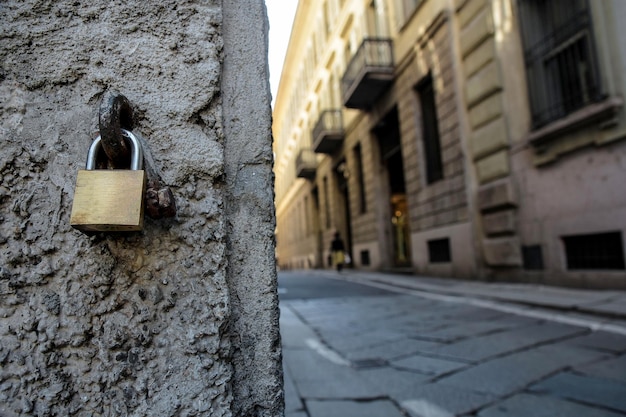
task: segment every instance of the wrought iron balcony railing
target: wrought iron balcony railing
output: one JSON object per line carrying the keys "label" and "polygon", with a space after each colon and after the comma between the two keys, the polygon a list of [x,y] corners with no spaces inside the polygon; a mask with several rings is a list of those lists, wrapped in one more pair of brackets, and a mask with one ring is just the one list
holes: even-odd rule
{"label": "wrought iron balcony railing", "polygon": [[342,95],[344,104],[347,108],[366,109],[370,108],[384,91],[393,83],[394,75],[393,42],[389,39],[382,39],[366,38],[361,45],[347,67],[341,82]]}
{"label": "wrought iron balcony railing", "polygon": [[342,111],[338,109],[328,110],[322,112],[312,132],[313,142],[313,148],[314,152],[319,153],[331,154],[341,147],[344,137],[344,133]]}

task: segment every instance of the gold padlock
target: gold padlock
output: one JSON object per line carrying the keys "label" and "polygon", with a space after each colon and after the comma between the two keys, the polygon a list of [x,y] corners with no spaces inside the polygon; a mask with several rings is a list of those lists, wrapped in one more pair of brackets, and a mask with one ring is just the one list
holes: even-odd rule
{"label": "gold padlock", "polygon": [[96,158],[101,148],[101,140],[100,136],[94,140],[90,147],[87,159],[86,169],[78,171],[70,222],[71,226],[82,231],[138,231],[143,229],[144,207],[144,198],[146,186],[146,173],[143,169],[143,153],[141,145],[136,137],[129,131],[121,129],[131,146],[131,170],[96,169]]}

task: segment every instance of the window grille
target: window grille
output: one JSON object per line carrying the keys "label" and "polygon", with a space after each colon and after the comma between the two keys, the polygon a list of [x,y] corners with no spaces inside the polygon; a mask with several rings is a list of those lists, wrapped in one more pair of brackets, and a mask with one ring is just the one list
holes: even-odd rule
{"label": "window grille", "polygon": [[561,238],[564,243],[568,269],[626,270],[624,255],[624,250],[621,231],[595,234],[567,236]]}
{"label": "window grille", "polygon": [[520,21],[521,25],[533,126],[536,129],[565,116],[587,105],[602,99],[593,35],[592,20],[587,0],[518,0]]}

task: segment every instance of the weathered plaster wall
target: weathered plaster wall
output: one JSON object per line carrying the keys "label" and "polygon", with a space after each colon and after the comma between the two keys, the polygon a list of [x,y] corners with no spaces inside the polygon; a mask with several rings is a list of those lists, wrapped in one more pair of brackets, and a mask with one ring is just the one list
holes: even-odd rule
{"label": "weathered plaster wall", "polygon": [[[121,415],[182,416],[279,415],[232,411],[237,398],[253,411],[263,400],[265,409],[280,410],[280,378],[277,348],[275,275],[265,257],[252,292],[263,292],[267,300],[250,306],[245,299],[235,299],[232,316],[257,321],[258,327],[268,330],[263,340],[241,338],[246,326],[231,325],[230,291],[242,291],[229,262],[238,249],[227,249],[228,242],[239,240],[225,213],[233,189],[246,202],[251,188],[232,186],[225,163],[233,149],[223,128],[221,80],[223,55],[223,6],[220,0],[143,2],[136,0],[104,3],[32,0],[3,2],[0,6],[1,45],[0,106],[0,416],[35,415]],[[131,101],[136,115],[135,132],[147,140],[146,158],[173,192],[179,209],[175,219],[146,221],[143,232],[123,235],[103,234],[87,236],[68,227],[76,173],[83,165],[89,144],[97,134],[97,106],[105,90],[119,90]],[[260,231],[273,230],[273,212],[264,210],[271,178],[265,171],[267,157],[259,159],[255,191],[260,201],[246,220]],[[247,367],[272,369],[261,395],[234,389],[240,370]],[[263,256],[272,242],[267,233],[248,243],[250,257]],[[239,33],[238,37],[264,38],[256,23]],[[251,139],[269,143],[268,127]],[[240,113],[229,117],[245,122],[250,114]],[[263,107],[265,91],[258,91],[258,106]],[[257,115],[257,124],[269,126],[269,120]],[[255,172],[242,170],[240,182]],[[266,344],[274,344],[273,355],[267,354]],[[265,85],[260,78],[251,88]],[[255,342],[261,342],[257,357]]]}

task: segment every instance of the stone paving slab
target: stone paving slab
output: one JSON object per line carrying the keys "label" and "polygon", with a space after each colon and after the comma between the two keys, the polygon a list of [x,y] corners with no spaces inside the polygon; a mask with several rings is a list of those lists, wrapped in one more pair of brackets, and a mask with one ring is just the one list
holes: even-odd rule
{"label": "stone paving slab", "polygon": [[487,408],[478,413],[478,417],[582,417],[619,417],[623,415],[611,411],[589,407],[585,405],[572,402],[552,397],[528,394],[517,394],[497,404]]}
{"label": "stone paving slab", "polygon": [[283,366],[284,384],[285,406],[285,413],[295,413],[304,409],[304,406],[301,400],[294,383],[290,370]]}
{"label": "stone paving slab", "polygon": [[281,341],[284,348],[307,348],[306,340],[313,338],[318,338],[314,331],[300,320],[289,308],[281,307],[280,318]]}
{"label": "stone paving slab", "polygon": [[414,355],[403,359],[392,361],[391,365],[397,368],[404,369],[408,369],[434,377],[443,375],[453,371],[457,371],[468,366],[468,364],[462,362],[446,360],[419,355]]}
{"label": "stone paving slab", "polygon": [[377,398],[385,395],[385,389],[371,384],[364,380],[358,372],[351,367],[330,362],[314,351],[306,350],[284,351],[284,360],[288,368],[292,373],[295,386],[302,397],[308,399],[366,399]]}
{"label": "stone paving slab", "polygon": [[357,335],[338,335],[335,337],[325,339],[325,341],[335,349],[339,351],[354,351],[369,348],[380,344],[394,342],[405,338],[405,335],[397,331],[382,328],[373,331],[361,333]]}
{"label": "stone paving slab", "polygon": [[402,371],[388,366],[378,367],[379,368],[363,369],[359,370],[359,375],[366,381],[374,386],[378,387],[385,390],[386,394],[395,399],[400,399],[413,398],[412,391],[414,387],[428,382],[431,378],[426,375],[420,374],[414,372]]}
{"label": "stone paving slab", "polygon": [[305,412],[286,412],[285,415],[285,417],[309,417],[309,415]]}
{"label": "stone paving slab", "polygon": [[430,377],[410,372],[399,371],[389,368],[379,368],[360,371],[363,378],[380,387],[399,404],[409,401],[424,401],[437,409],[454,414],[461,414],[468,413],[494,401],[498,398],[490,394],[486,394],[448,385],[437,383],[428,383]]}
{"label": "stone paving slab", "polygon": [[452,358],[466,359],[471,361],[478,362],[494,356],[500,355],[554,340],[586,333],[586,330],[576,327],[551,323],[542,323],[517,329],[514,329],[469,339],[434,349],[430,353],[441,355]]}
{"label": "stone paving slab", "polygon": [[572,373],[561,373],[530,387],[531,390],[538,393],[555,395],[562,398],[569,399],[580,402],[604,407],[624,413],[626,413],[626,384],[619,383],[615,381],[601,378],[577,375]]}
{"label": "stone paving slab", "polygon": [[383,320],[376,320],[370,319],[363,323],[357,324],[351,323],[345,324],[343,328],[336,322],[312,325],[319,334],[329,338],[336,338],[350,336],[357,336],[370,332],[374,329],[384,328],[388,331],[405,336],[409,336],[426,332],[433,331],[453,323],[451,320],[425,320],[417,313],[406,313],[396,317],[388,317]]}
{"label": "stone paving slab", "polygon": [[348,401],[307,401],[307,406],[310,417],[405,417],[392,402],[384,400],[377,400],[375,401],[362,402]]}
{"label": "stone paving slab", "polygon": [[610,333],[603,331],[598,331],[576,337],[563,342],[567,344],[606,351],[616,353],[626,353],[626,337],[616,334]]}
{"label": "stone paving slab", "polygon": [[388,341],[365,348],[352,350],[342,350],[342,352],[347,359],[356,361],[375,358],[379,358],[388,361],[408,356],[417,352],[432,350],[436,348],[439,344],[435,342],[402,338],[401,339]]}
{"label": "stone paving slab", "polygon": [[626,355],[621,356],[616,358],[612,358],[601,361],[583,366],[579,366],[574,368],[577,373],[581,373],[589,376],[615,380],[622,383],[626,384]]}
{"label": "stone paving slab", "polygon": [[562,346],[546,346],[535,349],[516,353],[488,361],[443,378],[439,382],[470,390],[483,392],[501,396],[509,395],[555,372],[573,365],[595,361],[607,356],[601,352]]}
{"label": "stone paving slab", "polygon": [[448,326],[432,331],[424,331],[419,333],[418,337],[448,343],[467,338],[472,337],[480,336],[500,331],[509,330],[513,328],[527,325],[538,324],[538,320],[523,318],[520,320],[502,319],[485,321],[476,321],[472,322],[456,320],[453,325]]}

